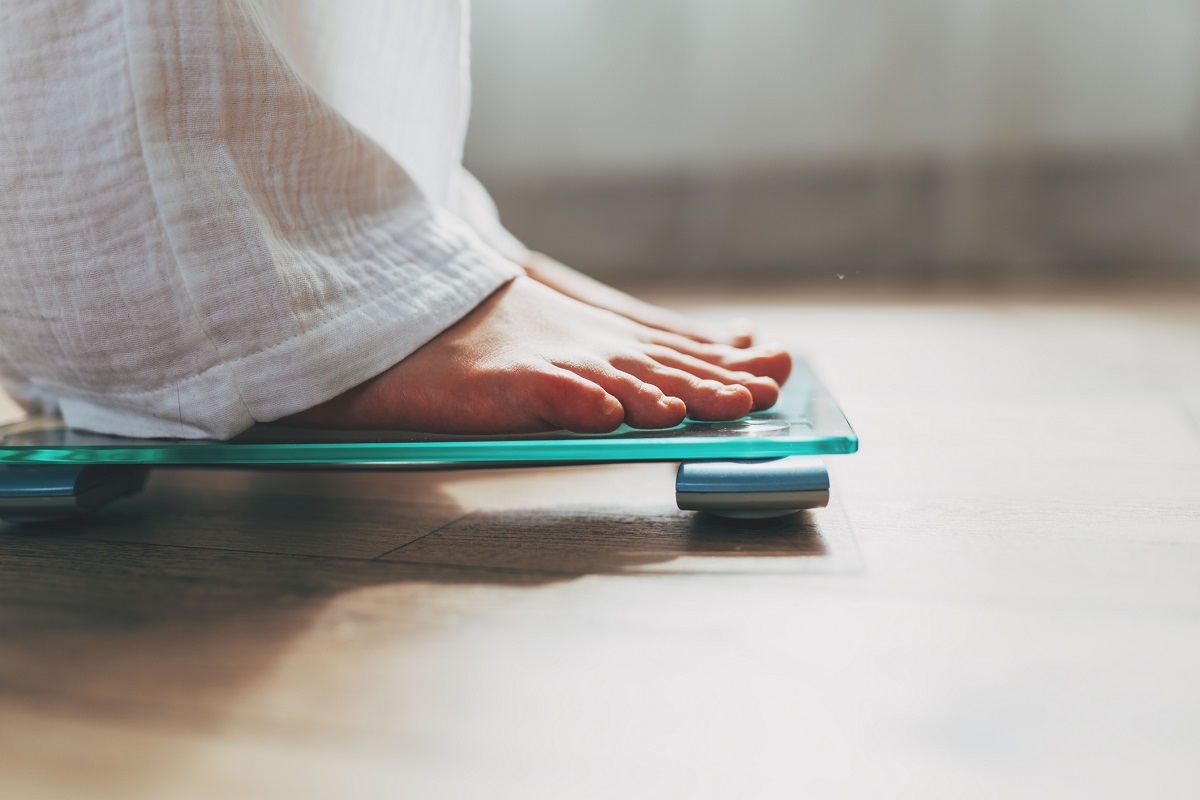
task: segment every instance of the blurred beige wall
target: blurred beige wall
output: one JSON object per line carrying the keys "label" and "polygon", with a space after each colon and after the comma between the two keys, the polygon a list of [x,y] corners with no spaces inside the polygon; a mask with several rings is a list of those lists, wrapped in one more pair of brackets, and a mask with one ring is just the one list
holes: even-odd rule
{"label": "blurred beige wall", "polygon": [[555,251],[595,271],[784,272],[818,278],[853,268],[860,274],[929,278],[1115,274],[1132,272],[1191,277],[1200,251],[1197,153],[1200,136],[1200,3],[1189,0],[741,0],[474,0],[474,108],[467,162],[494,191],[509,224],[533,246]]}

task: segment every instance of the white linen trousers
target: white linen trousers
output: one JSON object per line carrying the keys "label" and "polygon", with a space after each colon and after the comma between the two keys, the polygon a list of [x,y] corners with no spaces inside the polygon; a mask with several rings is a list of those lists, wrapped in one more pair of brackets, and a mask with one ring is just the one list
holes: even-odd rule
{"label": "white linen trousers", "polygon": [[133,437],[225,437],[322,402],[384,371],[458,320],[518,271],[526,250],[501,227],[487,192],[460,166],[469,107],[468,0],[0,0],[0,377],[17,398],[57,408],[72,426]]}

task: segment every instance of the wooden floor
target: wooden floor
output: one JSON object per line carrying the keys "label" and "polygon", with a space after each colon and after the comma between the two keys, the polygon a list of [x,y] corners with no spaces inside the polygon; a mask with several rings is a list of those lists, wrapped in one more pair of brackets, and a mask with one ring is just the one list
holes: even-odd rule
{"label": "wooden floor", "polygon": [[144,495],[87,524],[37,531],[0,526],[0,797],[204,798],[219,797],[785,797],[789,798],[1200,797],[1200,296],[1138,295],[862,298],[747,291],[741,295],[659,298],[718,314],[746,314],[811,358],[862,436],[860,454],[830,459],[835,499],[828,509],[777,524],[725,523],[674,509],[671,465],[416,474],[162,472]]}

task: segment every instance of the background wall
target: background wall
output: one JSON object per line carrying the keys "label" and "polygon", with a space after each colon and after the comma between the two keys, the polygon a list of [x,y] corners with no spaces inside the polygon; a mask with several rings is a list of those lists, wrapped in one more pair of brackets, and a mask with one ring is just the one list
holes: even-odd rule
{"label": "background wall", "polygon": [[467,163],[491,188],[510,227],[529,243],[598,273],[721,273],[957,280],[1140,276],[1155,279],[1194,278],[1200,249],[1200,2],[1187,0],[683,0],[474,0],[474,111]]}

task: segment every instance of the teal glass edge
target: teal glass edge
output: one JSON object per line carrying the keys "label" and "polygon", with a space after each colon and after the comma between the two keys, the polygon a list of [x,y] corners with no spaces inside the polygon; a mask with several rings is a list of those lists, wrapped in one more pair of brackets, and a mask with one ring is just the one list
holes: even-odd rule
{"label": "teal glass edge", "polygon": [[[19,426],[0,427],[0,464],[80,463],[178,466],[331,465],[383,466],[390,465],[562,462],[672,461],[690,459],[764,459],[795,455],[827,455],[856,453],[859,441],[844,415],[804,361],[799,360],[777,406],[734,423],[687,422],[667,431],[638,431],[626,428],[609,435],[552,434],[508,439],[493,437],[439,437],[398,432],[364,434],[266,429],[266,438],[322,438],[326,441],[256,441],[247,439],[224,441],[126,439],[75,432],[61,427],[44,432],[40,442],[37,434],[12,434]],[[411,441],[328,441],[329,437],[389,437]],[[87,443],[53,441],[54,436],[76,438]],[[766,433],[774,427],[785,432],[781,435]]]}
{"label": "teal glass edge", "polygon": [[404,443],[302,444],[239,445],[204,447],[44,447],[0,450],[0,463],[90,463],[156,465],[231,465],[345,464],[374,465],[417,463],[593,462],[639,461],[670,461],[690,459],[764,459],[795,455],[849,454],[857,451],[857,439],[854,435],[816,440],[761,439],[722,442],[701,438],[682,438],[670,440],[583,441],[493,443],[445,442],[433,445]]}

